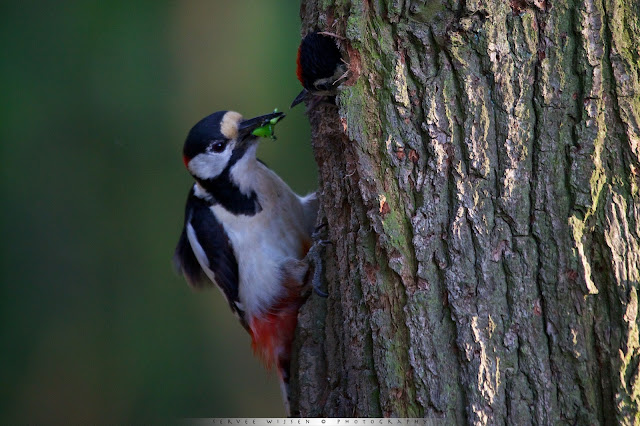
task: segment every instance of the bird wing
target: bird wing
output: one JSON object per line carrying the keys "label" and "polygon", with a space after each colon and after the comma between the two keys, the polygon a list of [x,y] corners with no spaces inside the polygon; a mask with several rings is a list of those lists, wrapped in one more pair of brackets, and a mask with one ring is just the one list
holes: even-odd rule
{"label": "bird wing", "polygon": [[223,227],[212,212],[208,201],[195,195],[193,188],[189,194],[186,205],[184,227],[174,254],[174,266],[183,274],[190,285],[195,288],[201,288],[210,287],[214,284],[221,290],[234,313],[238,316],[245,327],[244,312],[238,296],[239,282],[237,261],[230,241]]}

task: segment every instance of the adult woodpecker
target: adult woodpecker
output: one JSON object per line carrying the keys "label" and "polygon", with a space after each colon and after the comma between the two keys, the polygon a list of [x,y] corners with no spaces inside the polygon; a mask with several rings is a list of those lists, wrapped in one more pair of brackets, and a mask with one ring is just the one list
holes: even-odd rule
{"label": "adult woodpecker", "polygon": [[246,120],[238,112],[220,111],[207,116],[195,125],[188,134],[183,150],[184,164],[195,180],[187,199],[183,229],[174,256],[174,263],[190,285],[199,288],[216,285],[225,296],[231,309],[251,336],[254,353],[263,360],[268,368],[276,366],[288,413],[288,389],[291,346],[297,321],[298,310],[304,300],[305,282],[308,266],[305,256],[311,246],[318,205],[315,192],[302,198],[295,194],[282,179],[256,158],[256,151],[259,139],[256,135],[273,136],[272,127],[284,114],[277,112]]}
{"label": "adult woodpecker", "polygon": [[340,52],[333,36],[318,32],[311,32],[304,37],[298,49],[296,75],[304,88],[291,104],[291,108],[303,101],[310,95],[323,96],[335,96],[340,80],[345,77],[349,67],[343,60]]}

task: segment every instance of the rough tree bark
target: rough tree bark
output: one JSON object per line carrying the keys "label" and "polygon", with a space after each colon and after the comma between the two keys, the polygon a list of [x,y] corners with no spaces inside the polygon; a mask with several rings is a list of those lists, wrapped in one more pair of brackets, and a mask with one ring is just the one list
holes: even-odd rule
{"label": "rough tree bark", "polygon": [[302,2],[303,34],[312,29],[327,30],[346,38],[341,43],[353,71],[333,106],[322,103],[309,112],[320,179],[321,201],[332,244],[325,255],[329,299],[311,298],[301,311],[297,339],[297,362],[294,366],[294,414],[309,416],[365,416],[434,417],[452,423],[491,424],[558,424],[634,423],[640,419],[640,351],[638,329],[638,287],[640,283],[640,7],[637,0],[369,0],[307,0]]}

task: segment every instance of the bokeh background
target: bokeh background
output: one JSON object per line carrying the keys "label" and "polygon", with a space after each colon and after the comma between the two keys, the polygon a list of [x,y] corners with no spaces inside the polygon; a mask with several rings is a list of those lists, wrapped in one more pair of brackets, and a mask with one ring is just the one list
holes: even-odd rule
{"label": "bokeh background", "polygon": [[316,186],[316,168],[309,142],[309,127],[302,107],[289,111],[288,105],[301,88],[295,77],[295,57],[300,37],[299,1],[121,1],[102,2],[1,2],[0,7],[0,130],[2,247],[0,311],[0,423],[118,423],[191,417],[284,416],[276,373],[267,373],[251,354],[249,338],[234,318],[217,290],[194,293],[173,270],[170,260],[181,229],[184,203],[191,180],[181,162],[181,147],[189,128],[204,116],[221,109],[234,109],[249,117],[270,112],[277,106],[289,115],[277,128],[278,141],[263,140],[258,155],[299,193],[311,192]]}

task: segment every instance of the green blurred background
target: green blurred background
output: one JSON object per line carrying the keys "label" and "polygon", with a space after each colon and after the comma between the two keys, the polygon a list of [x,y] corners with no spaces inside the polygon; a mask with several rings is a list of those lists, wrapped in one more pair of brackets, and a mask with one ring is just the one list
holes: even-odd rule
{"label": "green blurred background", "polygon": [[275,106],[287,112],[288,117],[278,127],[278,142],[263,141],[258,154],[299,193],[313,191],[317,182],[304,106],[289,112],[288,105],[301,88],[295,77],[295,56],[300,37],[299,3],[294,1],[193,1],[23,2],[0,4],[2,52],[0,56],[0,129],[2,248],[0,315],[1,344],[0,423],[100,422],[107,423],[188,417],[251,416],[284,416],[275,372],[267,373],[251,353],[249,337],[235,320],[218,291],[194,293],[173,270],[170,260],[181,229],[184,203],[191,180],[181,161],[181,146],[191,125],[216,110],[233,109],[248,117],[271,112]]}

